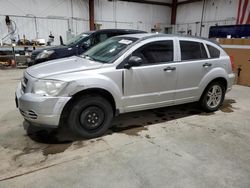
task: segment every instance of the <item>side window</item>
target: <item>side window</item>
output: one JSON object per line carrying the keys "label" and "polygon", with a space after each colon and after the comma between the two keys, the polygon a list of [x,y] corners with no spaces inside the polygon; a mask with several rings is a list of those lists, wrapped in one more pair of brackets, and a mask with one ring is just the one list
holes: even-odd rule
{"label": "side window", "polygon": [[90,46],[91,44],[91,38],[88,39],[83,41],[82,44],[82,45],[85,44]]}
{"label": "side window", "polygon": [[196,42],[192,41],[180,41],[181,55],[181,60],[193,60],[204,59],[208,58],[205,48],[203,44],[203,43]]}
{"label": "side window", "polygon": [[209,51],[211,59],[212,58],[219,58],[220,56],[220,51],[216,48],[212,46],[207,44],[208,51]]}
{"label": "side window", "polygon": [[108,38],[107,34],[103,33],[105,34],[99,34],[95,35],[94,39],[93,40],[93,45],[95,45],[101,42],[102,42]]}
{"label": "side window", "polygon": [[107,34],[100,34],[100,42],[102,42],[108,38]]}
{"label": "side window", "polygon": [[174,56],[173,49],[173,41],[171,40],[167,40],[165,41],[159,41],[150,43],[143,46],[138,49],[134,52],[132,54],[133,56],[137,56],[142,58],[143,60],[143,64],[152,64],[157,63],[168,62],[173,61],[173,54]]}

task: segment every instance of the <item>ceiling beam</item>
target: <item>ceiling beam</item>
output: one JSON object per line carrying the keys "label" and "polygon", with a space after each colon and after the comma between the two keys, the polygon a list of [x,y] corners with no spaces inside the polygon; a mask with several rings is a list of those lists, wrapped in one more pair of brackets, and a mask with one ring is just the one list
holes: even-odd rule
{"label": "ceiling beam", "polygon": [[177,5],[187,4],[201,1],[203,0],[185,0],[187,1],[179,2],[178,1]]}
{"label": "ceiling beam", "polygon": [[172,4],[170,3],[159,2],[155,1],[145,0],[118,0],[121,1],[132,2],[136,3],[149,4],[154,5],[158,5],[172,7]]}

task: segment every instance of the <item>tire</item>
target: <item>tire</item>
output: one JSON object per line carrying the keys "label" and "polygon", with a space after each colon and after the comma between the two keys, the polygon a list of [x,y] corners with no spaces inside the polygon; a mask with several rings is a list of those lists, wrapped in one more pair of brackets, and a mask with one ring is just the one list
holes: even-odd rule
{"label": "tire", "polygon": [[203,93],[203,94],[200,100],[200,104],[204,111],[205,110],[207,112],[213,112],[218,110],[222,104],[224,100],[225,96],[225,86],[220,82],[213,82],[209,84]]}
{"label": "tire", "polygon": [[74,102],[68,116],[68,124],[70,128],[72,131],[77,133],[83,137],[86,138],[94,138],[103,135],[110,126],[113,118],[113,109],[110,103],[104,98],[100,96],[96,95],[84,95],[78,100]]}

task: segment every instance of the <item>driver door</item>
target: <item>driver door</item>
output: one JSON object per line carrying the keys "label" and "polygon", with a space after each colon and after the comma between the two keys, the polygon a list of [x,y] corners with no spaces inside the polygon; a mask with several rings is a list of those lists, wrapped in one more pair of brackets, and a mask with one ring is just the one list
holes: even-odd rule
{"label": "driver door", "polygon": [[124,107],[126,112],[146,109],[150,108],[154,108],[168,105],[173,104],[175,90],[177,78],[177,71],[174,65],[170,65],[174,62],[174,40],[162,40],[160,41],[152,42],[145,45],[135,51],[130,55],[139,57],[144,61],[141,65],[136,67],[132,67],[129,69],[124,69]]}

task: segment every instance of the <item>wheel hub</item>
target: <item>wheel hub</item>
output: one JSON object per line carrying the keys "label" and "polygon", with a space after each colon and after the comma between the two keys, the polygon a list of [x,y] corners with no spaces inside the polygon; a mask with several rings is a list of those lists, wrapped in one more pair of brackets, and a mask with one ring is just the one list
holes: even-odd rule
{"label": "wheel hub", "polygon": [[210,108],[214,108],[218,106],[220,104],[222,97],[222,90],[220,86],[219,85],[215,85],[211,87],[207,94],[207,104]]}
{"label": "wheel hub", "polygon": [[87,107],[87,108],[83,110],[80,116],[80,122],[81,126],[85,128],[86,129],[95,129],[99,127],[103,123],[104,119],[104,113],[102,109],[98,107],[92,106],[91,107]]}

